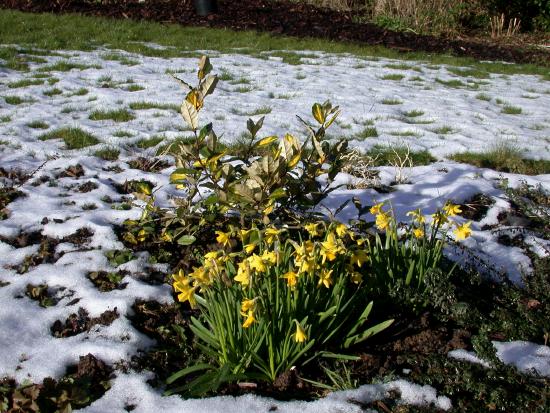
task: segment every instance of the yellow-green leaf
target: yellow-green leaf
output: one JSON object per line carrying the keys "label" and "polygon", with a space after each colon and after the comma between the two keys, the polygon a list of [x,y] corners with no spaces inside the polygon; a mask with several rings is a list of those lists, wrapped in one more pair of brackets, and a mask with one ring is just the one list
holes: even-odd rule
{"label": "yellow-green leaf", "polygon": [[312,107],[312,112],[313,116],[317,122],[322,125],[325,121],[325,112],[322,107],[319,103],[315,103]]}
{"label": "yellow-green leaf", "polygon": [[198,128],[198,113],[193,104],[186,100],[183,101],[181,108],[181,114],[183,118],[192,129],[195,130]]}
{"label": "yellow-green leaf", "polygon": [[277,140],[279,138],[276,136],[268,136],[258,141],[255,146],[260,147],[266,146],[269,145]]}

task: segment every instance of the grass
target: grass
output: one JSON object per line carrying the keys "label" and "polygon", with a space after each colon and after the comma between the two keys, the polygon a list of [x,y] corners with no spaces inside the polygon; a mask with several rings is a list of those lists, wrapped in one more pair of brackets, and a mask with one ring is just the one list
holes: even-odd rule
{"label": "grass", "polygon": [[476,99],[484,101],[490,101],[491,99],[491,97],[489,95],[482,93],[476,95]]}
{"label": "grass", "polygon": [[516,115],[522,113],[522,109],[523,108],[510,105],[506,105],[502,108],[501,113],[506,114]]}
{"label": "grass", "polygon": [[4,99],[7,104],[14,105],[19,105],[25,103],[31,103],[34,101],[30,99],[25,99],[21,98],[18,96],[4,96]]}
{"label": "grass", "polygon": [[127,57],[116,53],[109,53],[107,54],[102,56],[103,59],[109,61],[118,61],[120,64],[128,66],[133,66],[139,64],[139,61]]}
{"label": "grass", "polygon": [[249,86],[240,86],[235,89],[234,88],[234,92],[241,93],[246,93],[250,92],[254,90],[254,88]]}
{"label": "grass", "polygon": [[61,90],[57,88],[54,88],[47,90],[42,93],[46,96],[47,96],[51,97],[57,95],[59,95],[63,93],[62,90]]}
{"label": "grass", "polygon": [[136,84],[132,84],[125,88],[126,91],[133,92],[141,91],[145,89],[145,87]]}
{"label": "grass", "polygon": [[405,130],[403,131],[396,131],[390,132],[390,135],[394,136],[405,137],[419,137],[423,136],[419,133],[415,131],[409,130]]}
{"label": "grass", "polygon": [[399,81],[406,77],[402,74],[388,74],[381,77],[382,80],[388,80]]}
{"label": "grass", "polygon": [[176,112],[180,112],[180,106],[175,104],[166,104],[151,102],[139,101],[141,102],[133,102],[129,104],[129,108],[133,110],[145,110],[152,109],[171,110]]}
{"label": "grass", "polygon": [[117,148],[111,147],[108,147],[101,149],[94,152],[94,156],[98,157],[104,160],[112,161],[117,160],[120,154],[120,152]]}
{"label": "grass", "polygon": [[70,95],[73,96],[83,96],[88,94],[89,93],[88,89],[84,88],[79,88],[79,89],[75,91]]}
{"label": "grass", "polygon": [[60,128],[40,136],[38,139],[43,141],[47,140],[56,139],[62,139],[66,145],[67,149],[79,149],[97,144],[99,141],[96,137],[89,133],[79,128],[66,127],[64,128]]}
{"label": "grass", "polygon": [[[424,52],[414,52],[406,53],[378,46],[369,46],[346,42],[339,42],[320,39],[298,39],[287,36],[279,36],[251,31],[237,31],[196,27],[184,27],[174,24],[170,24],[81,16],[75,14],[55,15],[46,13],[32,14],[9,10],[0,10],[0,37],[5,44],[24,44],[50,51],[71,49],[76,50],[92,50],[97,44],[109,44],[110,47],[149,56],[166,57],[181,57],[182,52],[192,52],[206,49],[227,52],[239,47],[239,53],[256,56],[262,52],[269,52],[273,56],[280,56],[288,63],[298,62],[303,56],[293,51],[308,50],[335,53],[350,53],[359,57],[381,57],[404,60],[423,61],[434,67],[441,64],[474,68],[492,73],[505,74],[530,74],[543,76],[548,73],[549,62],[543,62],[539,65],[527,64],[516,64],[512,65],[499,62],[477,62],[472,58],[458,57],[446,54],[431,54]],[[152,42],[173,48],[159,49],[150,47],[142,42]],[[75,32],[74,27],[80,28]]]}
{"label": "grass", "polygon": [[42,121],[33,121],[31,122],[26,124],[27,127],[35,129],[48,129],[49,127],[49,126],[46,122]]}
{"label": "grass", "polygon": [[136,146],[141,149],[146,149],[157,146],[160,143],[166,139],[165,136],[158,135],[150,138],[140,140],[135,143]]}
{"label": "grass", "polygon": [[94,111],[89,115],[89,119],[96,121],[108,120],[112,120],[116,122],[126,122],[135,119],[135,117],[132,113],[125,109],[117,109],[115,110],[106,111],[98,110]]}
{"label": "grass", "polygon": [[353,136],[354,139],[363,140],[370,138],[378,137],[379,135],[377,129],[374,127],[366,127],[359,132]]}
{"label": "grass", "polygon": [[244,85],[251,84],[251,80],[249,78],[243,77],[241,77],[237,79],[233,79],[232,81],[228,82],[233,85],[242,84]]}
{"label": "grass", "polygon": [[403,103],[404,102],[398,99],[391,99],[387,98],[382,100],[381,103],[387,105],[398,105]]}
{"label": "grass", "polygon": [[550,161],[546,160],[536,160],[524,158],[521,150],[512,144],[502,143],[494,146],[486,152],[478,153],[466,152],[454,154],[450,158],[458,162],[470,164],[479,167],[492,169],[501,172],[505,172],[532,175],[546,174],[550,173]]}
{"label": "grass", "polygon": [[451,68],[447,68],[447,71],[458,76],[467,77],[473,77],[479,79],[489,79],[490,77],[489,73],[483,70],[473,68],[469,68],[463,69],[464,68],[449,67]]}
{"label": "grass", "polygon": [[459,80],[455,79],[447,80],[443,80],[439,78],[434,79],[436,82],[444,85],[451,88],[461,88],[469,86],[465,83]]}
{"label": "grass", "polygon": [[421,116],[425,114],[426,113],[420,110],[410,110],[412,111],[403,112],[404,116],[414,118],[412,117],[417,117]]}
{"label": "grass", "polygon": [[7,84],[8,87],[13,89],[16,88],[21,88],[36,85],[40,85],[44,83],[44,81],[39,79],[23,79],[15,82],[11,82]]}
{"label": "grass", "polygon": [[454,132],[453,128],[452,128],[448,126],[443,126],[441,127],[435,128],[431,131],[437,134],[443,135],[452,133]]}
{"label": "grass", "polygon": [[[367,155],[375,160],[373,166],[386,166],[395,164],[398,160],[398,156],[404,158],[408,150],[405,146],[388,146],[376,145],[365,154]],[[409,151],[409,158],[411,159],[414,166],[427,165],[437,161],[428,151],[424,150],[425,151]]]}
{"label": "grass", "polygon": [[421,69],[415,66],[405,63],[397,63],[393,64],[388,64],[383,66],[386,68],[398,70],[413,70],[421,72]]}
{"label": "grass", "polygon": [[47,66],[37,69],[41,72],[49,72],[53,71],[66,72],[70,71],[74,69],[83,70],[91,69],[92,68],[97,69],[101,69],[101,66],[97,65],[87,65],[66,61],[58,61],[60,62]]}
{"label": "grass", "polygon": [[231,109],[231,113],[241,116],[252,116],[263,115],[271,113],[272,109],[270,106],[262,106],[260,107],[248,112],[239,110],[240,109],[234,108]]}
{"label": "grass", "polygon": [[128,137],[133,137],[134,135],[130,132],[123,130],[119,130],[113,133],[114,138],[115,137],[121,137],[119,138]]}
{"label": "grass", "polygon": [[5,116],[0,116],[0,122],[2,123],[6,123],[11,121],[11,117],[7,115],[3,115]]}

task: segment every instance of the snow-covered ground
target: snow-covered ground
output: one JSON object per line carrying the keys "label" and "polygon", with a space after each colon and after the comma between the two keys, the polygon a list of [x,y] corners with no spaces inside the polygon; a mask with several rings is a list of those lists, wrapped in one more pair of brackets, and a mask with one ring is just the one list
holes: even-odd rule
{"label": "snow-covered ground", "polygon": [[[134,143],[162,134],[164,142],[190,134],[174,109],[129,110],[131,102],[146,102],[161,105],[180,105],[184,92],[166,72],[171,71],[190,83],[194,83],[197,58],[164,59],[117,53],[139,63],[130,67],[118,61],[102,59],[113,51],[99,50],[91,52],[66,51],[60,56],[47,56],[48,63],[31,64],[31,71],[22,73],[0,68],[0,97],[21,97],[25,102],[13,106],[0,98],[0,166],[6,170],[16,169],[30,172],[42,166],[35,176],[18,189],[26,195],[9,204],[10,217],[0,222],[0,236],[12,238],[23,232],[41,231],[43,235],[60,239],[86,227],[94,234],[84,247],[66,243],[57,244],[56,253],[65,252],[56,262],[37,265],[21,276],[15,268],[38,249],[38,245],[17,248],[0,241],[0,286],[0,315],[0,376],[36,381],[48,376],[58,377],[82,355],[91,353],[111,364],[126,359],[154,343],[133,328],[127,317],[136,298],[171,302],[170,286],[153,286],[140,281],[140,274],[152,266],[144,254],[118,268],[129,270],[126,289],[100,293],[86,276],[90,271],[113,270],[103,252],[123,248],[112,227],[140,214],[137,205],[128,210],[113,209],[106,199],[121,200],[112,183],[144,178],[156,184],[158,201],[167,206],[175,190],[167,184],[173,166],[154,174],[129,167],[127,161],[138,156],[153,157],[156,148],[140,149]],[[325,204],[333,209],[354,195],[368,204],[374,201],[390,200],[399,219],[405,219],[405,212],[419,207],[429,213],[442,206],[448,198],[459,204],[482,192],[495,201],[482,221],[472,223],[473,236],[464,242],[477,255],[503,269],[513,281],[519,281],[521,273],[529,271],[530,262],[521,249],[497,244],[495,233],[481,228],[498,223],[497,216],[510,207],[498,185],[505,177],[513,187],[523,180],[550,190],[550,175],[526,176],[499,173],[445,160],[445,156],[462,151],[482,151],[506,141],[524,150],[527,157],[550,159],[550,83],[532,75],[492,75],[486,79],[457,76],[446,67],[407,61],[408,69],[398,61],[308,52],[301,65],[290,65],[266,54],[264,58],[209,52],[215,72],[224,76],[213,96],[208,96],[201,122],[213,121],[216,130],[227,143],[236,140],[246,129],[246,119],[260,107],[267,113],[262,133],[282,136],[286,131],[302,137],[305,133],[294,115],[309,119],[311,104],[329,99],[344,110],[338,123],[329,130],[331,136],[349,136],[351,145],[363,151],[380,144],[407,145],[413,150],[426,149],[440,159],[435,164],[404,169],[410,183],[399,185],[394,193],[380,194],[373,189],[335,190]],[[366,385],[352,392],[335,393],[320,401],[284,403],[252,396],[185,401],[176,397],[164,398],[146,383],[147,374],[118,372],[111,389],[84,412],[122,412],[128,400],[137,406],[135,412],[230,411],[267,411],[274,405],[280,412],[362,411],[352,400],[367,401],[381,398],[392,388],[400,388],[403,403],[434,403],[442,409],[449,409],[453,401],[428,386],[421,387],[401,380],[384,384]],[[534,368],[541,374],[550,375],[550,348],[529,343],[495,343],[500,358],[525,370]],[[55,320],[64,320],[82,306],[94,317],[114,308],[122,315],[108,327],[96,326],[92,331],[67,338],[54,338],[49,329]],[[39,135],[65,126],[82,128],[100,140],[98,145],[77,150],[66,150],[61,140],[38,140]],[[56,306],[42,308],[24,295],[27,284],[43,284],[55,289],[63,286]],[[128,109],[136,118],[126,122],[89,120],[93,110]],[[88,66],[66,72],[40,71],[61,60]],[[121,153],[118,161],[105,161],[92,155],[101,148],[118,148]],[[44,83],[14,88],[14,82],[32,78],[46,72],[60,82],[37,78]],[[78,164],[83,165],[85,176],[56,178],[65,168]],[[396,171],[393,167],[381,167],[380,181],[385,185],[394,180]],[[533,236],[528,240],[536,253],[543,254],[547,242]],[[365,127],[375,127],[379,137],[357,138]],[[76,186],[91,181],[98,187],[88,192],[75,191]],[[520,115],[500,113],[506,105],[522,108]],[[342,221],[354,217],[354,207],[348,207],[338,216]],[[41,176],[50,177],[55,184],[30,185]],[[458,352],[451,356],[478,362],[474,354]],[[460,79],[464,86],[452,87],[443,82]],[[46,123],[47,129],[29,127],[38,121]],[[347,182],[352,177],[341,174],[338,182]],[[44,95],[56,87],[60,94]],[[161,265],[153,265],[156,269],[168,271]],[[402,73],[402,80],[390,76]]]}

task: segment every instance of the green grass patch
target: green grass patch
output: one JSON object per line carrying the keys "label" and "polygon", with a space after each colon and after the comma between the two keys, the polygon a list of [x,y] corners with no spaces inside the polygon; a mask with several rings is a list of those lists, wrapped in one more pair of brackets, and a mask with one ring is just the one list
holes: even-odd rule
{"label": "green grass patch", "polygon": [[113,136],[116,137],[122,138],[127,137],[132,137],[134,136],[131,132],[123,130],[119,130],[115,132],[114,131]]}
{"label": "green grass patch", "polygon": [[132,85],[127,86],[124,90],[131,92],[135,92],[144,90],[146,88],[144,87],[136,84],[132,84]]}
{"label": "green grass patch", "polygon": [[[216,29],[149,22],[82,16],[74,14],[58,15],[45,13],[35,14],[9,10],[0,10],[0,37],[5,44],[24,44],[46,50],[91,50],[96,45],[108,44],[114,49],[119,49],[148,56],[167,57],[181,57],[183,52],[193,52],[206,49],[222,52],[236,52],[235,48],[239,48],[238,53],[256,56],[260,53],[267,52],[274,56],[279,55],[288,62],[298,62],[305,55],[299,55],[293,51],[309,50],[336,53],[348,53],[361,57],[371,58],[375,56],[393,59],[417,61],[424,61],[434,68],[441,64],[474,68],[492,73],[507,74],[522,74],[547,75],[549,65],[547,61],[539,65],[525,64],[516,64],[512,65],[498,62],[477,62],[472,58],[457,57],[446,54],[430,54],[426,52],[416,52],[406,53],[378,46],[369,46],[346,42],[338,42],[313,38],[298,39],[287,36],[280,36],[252,31],[234,31],[226,29]],[[144,42],[152,42],[174,48],[160,49],[147,46]],[[274,52],[274,50],[283,50],[286,52]]]}
{"label": "green grass patch", "polygon": [[486,79],[490,78],[490,74],[487,72],[483,70],[472,68],[465,68],[467,69],[452,67],[448,67],[447,71],[458,76],[467,77],[473,77],[479,79]]}
{"label": "green grass patch", "polygon": [[229,83],[233,85],[242,84],[244,85],[251,84],[251,80],[247,78],[243,77],[241,77],[236,79],[235,79],[229,82]]}
{"label": "green grass patch", "polygon": [[397,164],[400,158],[403,159],[409,151],[409,156],[414,166],[427,165],[437,161],[427,150],[419,151],[410,151],[404,146],[392,146],[374,145],[366,154],[374,160],[374,166],[385,166]]}
{"label": "green grass patch", "polygon": [[390,135],[394,136],[405,137],[419,137],[423,136],[419,133],[415,131],[409,130],[405,130],[403,131],[396,131],[390,132]]}
{"label": "green grass patch", "polygon": [[412,111],[403,112],[404,116],[412,118],[421,116],[425,114],[426,113],[420,110],[410,110]]}
{"label": "green grass patch", "polygon": [[23,79],[15,82],[11,82],[7,84],[8,87],[13,89],[16,88],[21,88],[36,85],[40,85],[44,83],[44,81],[39,79]]}
{"label": "green grass patch", "polygon": [[453,128],[452,128],[448,126],[443,126],[436,128],[432,129],[432,132],[442,135],[449,134],[454,132]]}
{"label": "green grass patch", "polygon": [[54,88],[47,90],[42,93],[46,96],[47,96],[51,97],[57,95],[59,95],[63,93],[62,90],[61,90],[57,88]]}
{"label": "green grass patch", "polygon": [[0,116],[0,122],[2,123],[6,123],[11,121],[11,117],[7,115],[3,115],[5,116]]}
{"label": "green grass patch", "polygon": [[378,137],[379,135],[377,129],[374,127],[366,127],[359,132],[353,136],[354,139],[363,140],[370,138]]}
{"label": "green grass patch", "polygon": [[128,107],[133,110],[145,110],[152,109],[171,110],[176,112],[180,112],[180,106],[175,104],[165,104],[153,102],[139,101],[141,102],[131,102]]}
{"label": "green grass patch", "polygon": [[465,152],[452,155],[450,159],[463,163],[467,163],[482,168],[489,168],[501,172],[515,173],[529,175],[533,175],[546,174],[550,173],[550,161],[546,160],[536,160],[524,158],[521,150],[515,146],[508,144],[498,144],[489,150],[481,153]]}
{"label": "green grass patch", "polygon": [[80,88],[73,92],[72,92],[71,96],[83,96],[88,94],[89,93],[88,89],[84,88]]}
{"label": "green grass patch", "polygon": [[120,154],[120,152],[117,148],[111,147],[108,147],[101,149],[94,152],[94,156],[98,157],[104,160],[112,161],[117,160]]}
{"label": "green grass patch", "polygon": [[248,111],[242,111],[237,108],[233,108],[230,110],[233,114],[241,116],[252,116],[263,115],[271,113],[272,109],[270,106],[262,106],[260,107],[255,109],[247,112]]}
{"label": "green grass patch", "polygon": [[422,77],[418,76],[414,76],[412,77],[411,77],[407,79],[409,81],[418,82],[422,82],[425,80]]}
{"label": "green grass patch", "polygon": [[116,122],[126,122],[135,119],[135,117],[132,113],[125,109],[117,109],[115,110],[106,111],[98,110],[94,111],[89,115],[89,119],[96,121],[108,120],[112,120]]}
{"label": "green grass patch", "polygon": [[135,145],[136,146],[141,149],[146,149],[157,146],[160,143],[166,139],[165,136],[159,135],[149,138],[143,139],[136,142]]}
{"label": "green grass patch", "polygon": [[443,80],[439,78],[434,79],[436,82],[444,85],[451,88],[463,88],[468,86],[467,84],[459,80],[455,79],[447,80]]}
{"label": "green grass patch", "polygon": [[42,121],[33,121],[31,122],[26,124],[27,127],[35,129],[48,129],[49,127],[49,126],[46,122]]}
{"label": "green grass patch", "polygon": [[510,105],[506,105],[502,108],[501,113],[506,114],[516,115],[522,113],[522,109],[523,108]]}
{"label": "green grass patch", "polygon": [[66,61],[60,61],[56,63],[48,66],[42,67],[38,69],[41,72],[49,72],[53,71],[66,72],[70,71],[74,69],[80,70],[95,69],[101,69],[101,66],[97,65],[87,65]]}
{"label": "green grass patch", "polygon": [[30,99],[24,99],[18,96],[4,96],[4,99],[7,104],[14,105],[19,105],[25,103],[31,103],[34,101]]}
{"label": "green grass patch", "polygon": [[69,149],[79,149],[97,144],[99,141],[96,137],[89,133],[79,128],[65,127],[67,128],[60,128],[40,136],[39,139],[43,141],[48,140],[55,139],[59,139],[63,140],[68,150]]}
{"label": "green grass patch", "polygon": [[393,64],[388,64],[383,66],[383,67],[391,69],[400,70],[420,70],[414,66],[411,65],[406,63],[395,63]]}
{"label": "green grass patch", "polygon": [[250,92],[254,90],[254,88],[247,86],[240,86],[233,90],[234,92],[241,93],[246,93]]}
{"label": "green grass patch", "polygon": [[381,77],[382,80],[386,80],[399,81],[406,77],[402,74],[388,74]]}
{"label": "green grass patch", "polygon": [[382,100],[381,103],[385,105],[399,105],[403,103],[404,102],[398,99],[391,99],[387,98]]}
{"label": "green grass patch", "polygon": [[120,64],[128,66],[133,66],[139,64],[139,61],[130,58],[116,53],[109,53],[107,54],[102,56],[103,59],[109,61],[118,61]]}
{"label": "green grass patch", "polygon": [[483,93],[480,93],[476,95],[476,99],[484,101],[490,101],[491,99],[492,98],[488,95]]}

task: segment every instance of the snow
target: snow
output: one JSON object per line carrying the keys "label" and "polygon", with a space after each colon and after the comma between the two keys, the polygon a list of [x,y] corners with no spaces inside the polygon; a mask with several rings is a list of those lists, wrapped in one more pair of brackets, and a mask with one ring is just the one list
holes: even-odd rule
{"label": "snow", "polygon": [[[0,70],[0,96],[18,96],[33,101],[13,106],[0,99],[0,118],[11,118],[0,124],[0,154],[2,167],[30,172],[43,165],[33,178],[18,189],[26,195],[9,204],[10,217],[0,222],[0,235],[11,239],[21,232],[39,231],[58,240],[86,226],[94,234],[84,249],[65,242],[57,245],[56,252],[65,252],[55,263],[38,265],[22,276],[13,268],[38,249],[37,244],[18,249],[0,241],[0,281],[10,283],[0,289],[0,376],[12,376],[19,382],[62,376],[67,366],[78,362],[79,356],[92,353],[110,364],[127,359],[155,343],[133,328],[127,317],[136,298],[171,302],[170,286],[149,286],[138,277],[150,266],[145,254],[119,267],[133,273],[124,280],[129,287],[101,294],[85,276],[90,271],[114,271],[103,253],[124,247],[113,232],[113,225],[138,218],[142,210],[134,204],[129,211],[113,209],[103,198],[122,199],[110,183],[143,178],[155,183],[160,205],[169,206],[176,191],[168,185],[171,167],[152,174],[129,168],[127,161],[137,156],[153,157],[156,148],[142,150],[132,145],[139,140],[162,134],[166,141],[190,134],[177,112],[162,109],[134,110],[135,119],[128,122],[94,121],[88,118],[92,110],[128,108],[130,102],[153,102],[179,105],[185,93],[166,72],[170,70],[190,82],[195,78],[196,59],[145,57],[117,50],[119,54],[140,62],[132,67],[101,59],[110,50],[100,49],[91,52],[63,51],[61,56],[46,56],[47,64],[32,64],[30,73]],[[483,220],[472,224],[473,235],[465,243],[475,254],[504,270],[512,281],[520,283],[521,273],[530,271],[530,261],[520,249],[498,244],[494,232],[482,228],[497,223],[498,214],[511,208],[498,184],[505,178],[512,187],[523,181],[550,189],[550,175],[528,176],[499,173],[445,160],[445,156],[462,151],[481,151],[504,142],[510,142],[535,159],[550,159],[550,83],[529,75],[492,75],[476,86],[470,77],[469,87],[451,88],[439,82],[457,78],[443,65],[436,67],[420,62],[408,62],[418,70],[398,70],[385,67],[400,61],[308,52],[301,65],[289,65],[270,55],[263,59],[251,56],[209,52],[216,73],[229,72],[234,80],[221,81],[215,94],[207,98],[200,122],[212,122],[224,142],[235,141],[246,129],[247,112],[269,105],[262,135],[292,133],[303,138],[304,130],[294,115],[310,120],[311,104],[329,99],[343,110],[342,117],[329,131],[332,137],[348,136],[351,146],[364,151],[376,145],[408,145],[413,150],[427,149],[440,160],[436,164],[403,169],[409,183],[398,185],[395,192],[381,195],[372,189],[337,189],[323,203],[333,211],[353,195],[366,204],[389,200],[398,218],[404,220],[407,211],[418,208],[430,213],[450,199],[458,204],[481,192],[495,200]],[[383,398],[391,388],[400,390],[402,404],[433,404],[443,410],[451,409],[451,400],[428,386],[421,386],[401,380],[383,384],[364,385],[355,390],[335,393],[314,402],[282,402],[249,395],[237,398],[217,397],[204,400],[183,400],[176,396],[165,397],[147,384],[147,374],[117,372],[112,388],[83,412],[123,412],[126,404],[136,404],[135,412],[240,411],[267,411],[275,405],[280,412],[362,412],[356,401],[365,402]],[[528,343],[495,343],[500,359],[525,371],[533,369],[543,375],[550,375],[549,348]],[[82,306],[93,317],[116,307],[121,316],[108,327],[98,326],[88,333],[62,339],[54,338],[49,330],[55,319],[64,320]],[[79,127],[97,136],[101,144],[78,150],[66,150],[59,140],[38,140],[43,133],[65,126]],[[87,65],[98,65],[102,67],[52,73],[60,82],[11,89],[8,83],[31,78],[43,67],[64,60]],[[41,308],[24,294],[27,283],[66,288],[67,293],[55,307]],[[121,152],[119,161],[107,162],[91,155],[98,149],[116,146]],[[79,178],[55,178],[66,166],[81,164],[86,174]],[[372,121],[380,137],[360,140],[353,137]],[[523,109],[521,115],[503,115],[496,98]],[[381,183],[388,184],[395,179],[396,168],[380,167]],[[531,235],[527,241],[540,256],[547,242]],[[357,217],[353,205],[346,206],[337,217],[343,221]],[[99,187],[88,193],[76,192],[74,186],[89,181]],[[40,177],[50,177],[58,185],[30,185]],[[26,126],[34,121],[44,121],[50,126],[46,131]],[[383,80],[387,74],[403,73],[403,81]],[[450,355],[475,361],[475,355],[457,351]],[[54,87],[64,93],[49,97],[42,93]],[[385,105],[383,99],[398,99],[403,104]],[[396,136],[391,133],[412,131],[418,136]],[[475,98],[480,92],[491,96],[490,102]],[[407,117],[407,111],[424,111],[420,117]],[[133,92],[126,90],[131,85],[143,86],[144,90]],[[342,173],[337,182],[347,183],[351,177]],[[449,135],[436,132],[441,127],[451,127]],[[90,92],[82,96],[73,95],[80,87]],[[81,206],[94,203],[98,208],[85,211]],[[132,137],[116,137],[119,131],[129,132]],[[104,87],[109,76],[115,87]],[[117,164],[123,172],[105,168]],[[248,92],[237,91],[242,86],[250,88]]]}

